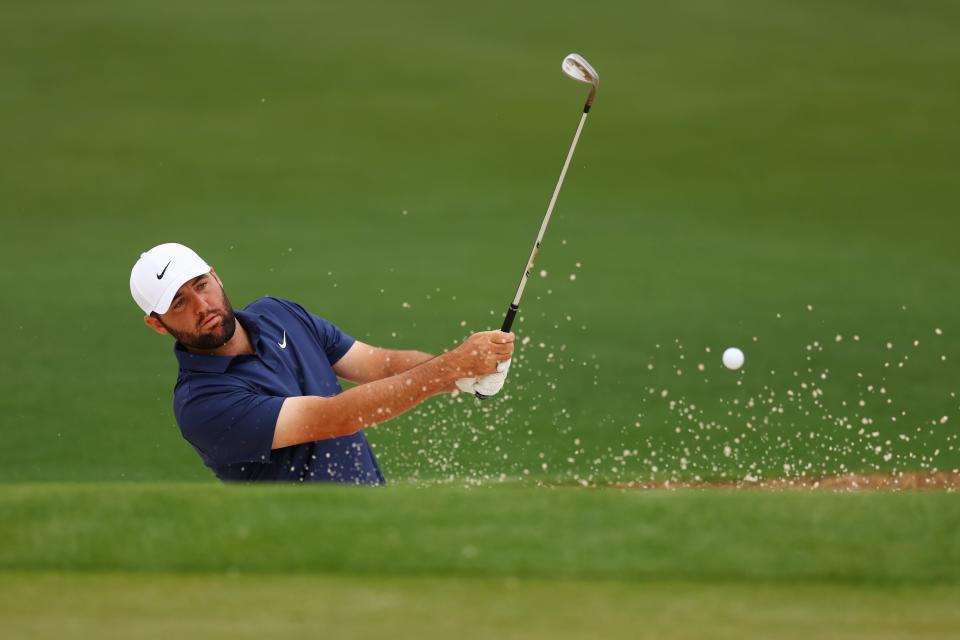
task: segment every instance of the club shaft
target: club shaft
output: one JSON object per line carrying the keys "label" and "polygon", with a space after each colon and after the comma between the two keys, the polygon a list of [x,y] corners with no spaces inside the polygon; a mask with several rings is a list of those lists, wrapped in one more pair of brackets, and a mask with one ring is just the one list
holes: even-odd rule
{"label": "club shaft", "polygon": [[589,112],[589,106],[586,106],[580,120],[565,160],[557,183],[551,198],[525,269],[522,275],[514,298],[507,312],[501,330],[505,332],[509,332],[518,309],[526,285],[534,266],[534,262],[553,212],[565,177]]}

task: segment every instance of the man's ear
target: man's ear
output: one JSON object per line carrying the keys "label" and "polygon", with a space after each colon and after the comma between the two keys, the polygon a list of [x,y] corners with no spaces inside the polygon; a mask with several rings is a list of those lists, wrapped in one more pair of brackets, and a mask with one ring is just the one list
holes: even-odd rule
{"label": "man's ear", "polygon": [[221,289],[225,289],[222,281],[217,273],[213,267],[211,267],[210,273],[213,277],[218,283],[221,287]]}
{"label": "man's ear", "polygon": [[144,316],[144,320],[145,324],[158,333],[162,335],[169,335],[168,331],[158,319],[152,316],[148,315]]}

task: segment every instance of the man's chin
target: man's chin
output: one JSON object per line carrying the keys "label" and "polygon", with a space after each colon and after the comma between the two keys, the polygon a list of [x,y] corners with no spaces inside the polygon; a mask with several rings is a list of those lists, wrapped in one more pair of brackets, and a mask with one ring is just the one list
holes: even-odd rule
{"label": "man's chin", "polygon": [[215,349],[224,346],[233,337],[236,327],[236,322],[234,316],[223,316],[211,333],[201,337],[206,339],[214,345],[206,348]]}
{"label": "man's chin", "polygon": [[195,337],[195,343],[193,346],[200,349],[216,349],[226,344],[229,340],[224,330],[221,328],[210,333],[199,335]]}
{"label": "man's chin", "polygon": [[189,348],[204,350],[210,350],[217,349],[225,345],[232,337],[234,332],[229,330],[225,323],[221,323],[209,332],[205,333],[190,334],[189,336],[179,336],[178,339],[180,343]]}

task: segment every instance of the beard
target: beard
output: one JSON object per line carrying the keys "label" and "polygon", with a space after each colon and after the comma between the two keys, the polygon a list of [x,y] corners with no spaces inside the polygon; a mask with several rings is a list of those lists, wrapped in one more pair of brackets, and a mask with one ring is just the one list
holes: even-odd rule
{"label": "beard", "polygon": [[[230,301],[224,292],[223,297],[223,308],[210,311],[198,321],[197,332],[182,331],[174,329],[160,321],[170,334],[181,344],[188,349],[203,350],[213,350],[223,346],[233,337],[236,329],[236,317]],[[221,321],[208,331],[201,332],[200,327],[213,315],[220,316]]]}

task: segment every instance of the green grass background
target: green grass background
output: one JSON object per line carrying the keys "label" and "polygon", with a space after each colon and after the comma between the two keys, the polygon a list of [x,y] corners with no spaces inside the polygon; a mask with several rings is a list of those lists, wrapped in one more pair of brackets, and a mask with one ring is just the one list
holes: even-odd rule
{"label": "green grass background", "polygon": [[[546,492],[538,485],[758,477],[958,469],[957,257],[960,133],[960,6],[952,2],[840,2],[512,3],[118,2],[9,2],[0,7],[0,112],[4,153],[0,175],[0,328],[7,340],[0,377],[3,620],[20,633],[165,634],[191,627],[240,638],[267,623],[224,615],[231,603],[251,610],[260,584],[292,633],[304,630],[309,613],[336,595],[369,623],[353,633],[403,627],[413,638],[450,634],[411,594],[423,589],[466,637],[579,636],[562,603],[583,602],[585,619],[609,621],[605,637],[730,636],[946,637],[956,625],[956,512],[952,496],[837,496]],[[587,56],[603,82],[538,261],[516,329],[523,344],[504,394],[485,404],[441,398],[368,434],[394,487],[382,492],[223,492],[178,433],[170,406],[175,367],[168,342],[146,330],[128,292],[128,271],[140,252],[159,242],[184,241],[217,267],[237,307],[265,294],[292,298],[373,345],[441,351],[474,330],[494,328],[511,295],[573,132],[585,89],[560,75],[559,62],[572,49]],[[331,577],[337,555],[285,556],[292,530],[346,547],[356,522],[370,524],[359,555]],[[433,520],[444,512],[503,545],[475,574],[458,558],[464,536]],[[239,513],[261,513],[262,544],[220,543]],[[223,577],[233,557],[255,558],[278,573],[270,577]],[[745,349],[748,364],[738,374],[721,369],[719,353],[730,344]],[[740,579],[699,559],[740,549]],[[218,606],[200,607],[190,593],[226,593]],[[116,608],[90,607],[90,593],[119,598]],[[493,480],[509,486],[470,492],[459,487]],[[874,578],[847,582],[853,565]],[[567,547],[604,557],[593,565]]]}
{"label": "green grass background", "polygon": [[[960,58],[960,13],[954,3],[681,2],[659,7],[602,1],[585,10],[580,4],[492,3],[480,8],[436,3],[102,3],[4,3],[1,110],[4,121],[2,321],[9,345],[2,374],[6,445],[0,452],[0,480],[210,479],[171,418],[175,365],[168,342],[147,330],[128,294],[128,271],[141,250],[174,239],[193,246],[219,269],[237,306],[267,294],[294,298],[359,338],[381,346],[441,351],[473,330],[495,327],[510,298],[571,138],[585,89],[559,74],[560,58],[575,48],[597,65],[603,82],[537,266],[548,274],[531,282],[517,333],[528,339],[505,396],[480,408],[439,402],[371,433],[389,477],[514,477],[635,479],[661,475],[728,477],[798,473],[957,467],[956,257],[960,88],[953,78]],[[748,357],[742,374],[723,371],[718,356],[727,345],[741,345]]]}

